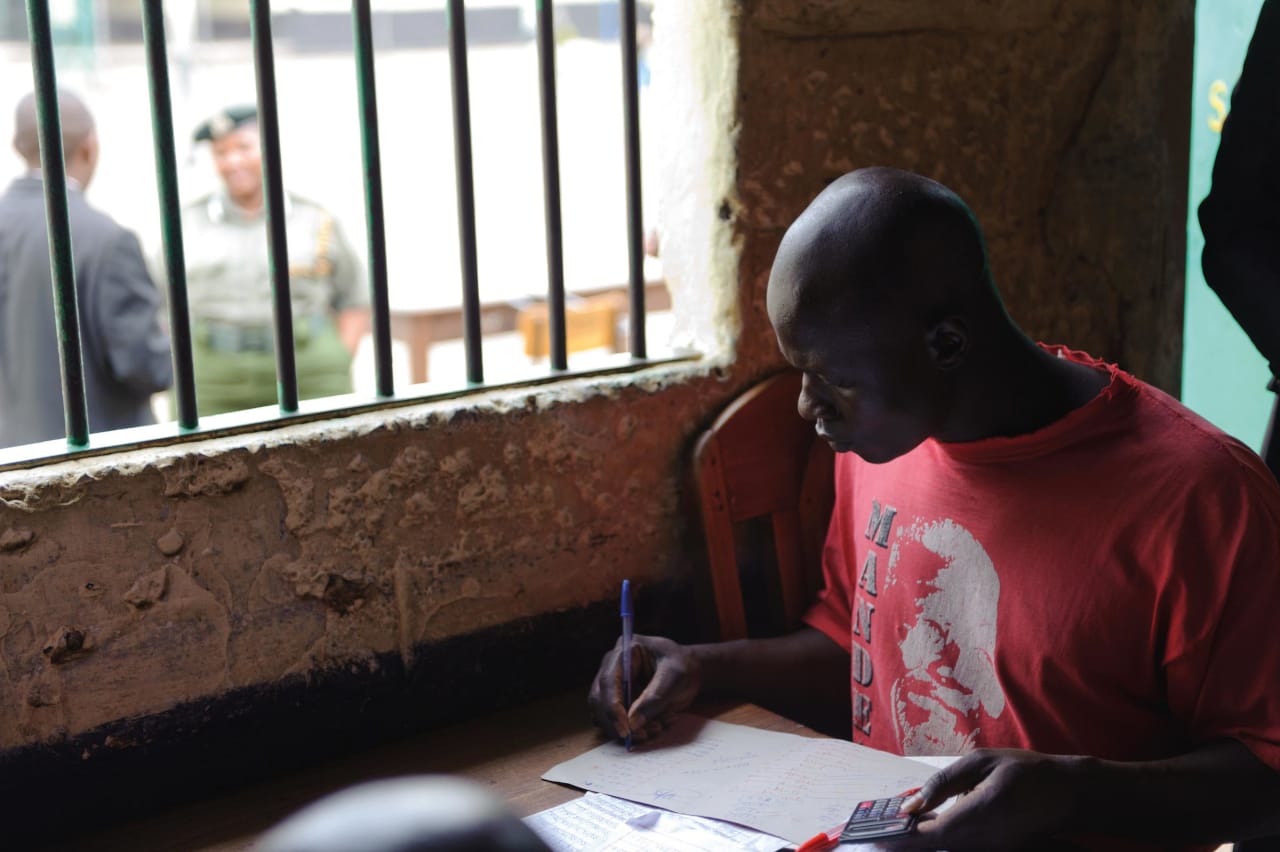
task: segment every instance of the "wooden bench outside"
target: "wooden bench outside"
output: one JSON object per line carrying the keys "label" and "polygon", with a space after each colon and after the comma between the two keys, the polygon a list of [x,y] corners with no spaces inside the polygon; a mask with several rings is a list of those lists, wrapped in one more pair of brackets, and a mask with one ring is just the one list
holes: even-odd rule
{"label": "wooden bench outside", "polygon": [[[391,310],[391,336],[406,343],[409,351],[411,384],[421,384],[429,379],[429,348],[433,343],[463,338],[464,326],[461,305],[440,308]],[[521,311],[530,311],[529,327],[535,334],[537,306],[545,313],[545,302],[530,300],[523,304],[516,302],[496,302],[482,304],[480,323],[482,335],[518,330]],[[579,320],[573,316],[575,304],[595,303],[602,297],[607,297],[619,306],[614,322],[626,316],[629,305],[627,288],[624,284],[566,293],[566,322],[571,340],[571,351],[590,348],[577,342],[572,324]],[[646,311],[670,310],[670,297],[664,280],[647,281],[645,288]],[[598,327],[598,317],[590,325]],[[526,336],[526,352],[531,344]]]}

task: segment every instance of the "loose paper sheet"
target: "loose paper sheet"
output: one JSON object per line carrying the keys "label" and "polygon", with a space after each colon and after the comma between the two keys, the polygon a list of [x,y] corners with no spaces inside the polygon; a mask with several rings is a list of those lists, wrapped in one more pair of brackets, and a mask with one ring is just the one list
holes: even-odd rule
{"label": "loose paper sheet", "polygon": [[525,821],[554,852],[721,852],[773,852],[787,845],[783,839],[723,822],[679,814],[589,791],[585,796],[527,817]]}
{"label": "loose paper sheet", "polygon": [[844,824],[858,801],[891,795],[921,784],[935,770],[916,761],[835,739],[805,737],[683,715],[658,738],[629,752],[619,743],[610,742],[556,766],[543,775],[544,779],[616,796],[684,814],[704,816],[747,826],[799,844],[820,832]]}

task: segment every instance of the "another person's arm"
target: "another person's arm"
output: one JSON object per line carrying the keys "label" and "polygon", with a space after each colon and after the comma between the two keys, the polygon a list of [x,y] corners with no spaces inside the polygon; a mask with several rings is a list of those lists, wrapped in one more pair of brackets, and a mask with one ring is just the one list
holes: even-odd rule
{"label": "another person's arm", "polygon": [[783,637],[684,646],[662,637],[635,636],[633,646],[633,688],[636,692],[629,714],[623,703],[620,644],[605,654],[588,698],[597,722],[606,731],[622,739],[630,732],[637,743],[655,736],[675,714],[687,708],[701,696],[727,696],[769,704],[803,701],[848,708],[850,655],[820,631],[806,627]]}
{"label": "another person's arm", "polygon": [[1211,191],[1199,207],[1198,215],[1205,242],[1201,261],[1205,279],[1274,370],[1280,370],[1280,159],[1280,101],[1274,93],[1280,78],[1280,0],[1268,0],[1263,5],[1223,129],[1213,169]]}
{"label": "another person's arm", "polygon": [[339,337],[348,352],[354,354],[361,340],[371,327],[369,301],[365,275],[358,256],[350,244],[338,222],[330,217],[329,252],[333,267],[331,304],[335,313],[335,320]]}
{"label": "another person's arm", "polygon": [[170,342],[162,321],[162,297],[149,273],[136,236],[121,230],[102,259],[103,266],[93,300],[94,321],[101,334],[102,349],[110,375],[123,385],[141,394],[154,393],[168,389],[173,379]]}

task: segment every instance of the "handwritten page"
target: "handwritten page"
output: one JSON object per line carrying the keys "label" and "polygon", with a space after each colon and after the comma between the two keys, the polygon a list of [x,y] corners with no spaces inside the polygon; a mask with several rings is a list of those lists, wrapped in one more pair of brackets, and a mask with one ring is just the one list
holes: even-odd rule
{"label": "handwritten page", "polygon": [[563,804],[528,816],[523,820],[556,852],[575,852],[579,850],[598,850],[618,825],[653,810],[649,807],[598,793],[587,793],[586,795]]}
{"label": "handwritten page", "polygon": [[787,839],[798,845],[819,832],[844,824],[858,801],[894,794],[923,783],[934,771],[930,766],[905,758],[835,739],[804,737],[683,715],[662,736],[629,752],[620,744],[612,741],[552,768],[542,778],[678,812],[732,822]]}
{"label": "handwritten page", "polygon": [[527,817],[525,821],[554,852],[728,852],[773,852],[787,845],[784,839],[719,821],[679,814],[597,793],[587,793],[585,796]]}

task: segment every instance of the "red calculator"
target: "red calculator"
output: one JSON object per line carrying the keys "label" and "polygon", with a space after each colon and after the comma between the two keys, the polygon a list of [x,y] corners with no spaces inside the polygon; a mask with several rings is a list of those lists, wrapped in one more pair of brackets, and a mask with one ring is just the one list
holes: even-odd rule
{"label": "red calculator", "polygon": [[858,804],[841,833],[840,842],[859,842],[903,835],[912,832],[916,822],[916,813],[905,814],[900,812],[900,807],[908,796],[900,796],[864,801]]}

